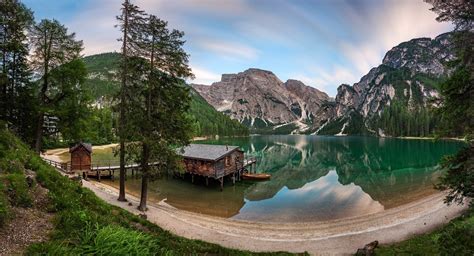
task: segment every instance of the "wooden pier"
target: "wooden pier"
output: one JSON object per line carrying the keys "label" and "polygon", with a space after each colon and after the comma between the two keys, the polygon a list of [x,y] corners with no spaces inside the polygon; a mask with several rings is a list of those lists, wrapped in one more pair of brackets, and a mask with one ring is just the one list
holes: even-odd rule
{"label": "wooden pier", "polygon": [[[249,173],[255,172],[256,160],[255,158],[249,158],[242,161],[238,160],[226,168],[224,159],[224,165],[220,164],[216,164],[219,168],[213,169],[213,172],[200,172],[201,169],[195,167],[195,165],[190,168],[186,168],[185,172],[191,175],[192,182],[194,182],[194,176],[196,175],[205,177],[207,186],[209,183],[209,177],[219,181],[220,183],[221,191],[223,188],[224,178],[228,176],[232,178],[233,185],[237,181],[242,180],[242,174],[246,171],[251,172]],[[42,157],[43,160],[49,164],[62,172],[70,175],[73,174],[82,174],[84,179],[91,178],[95,178],[100,182],[103,178],[114,179],[115,171],[120,170],[120,165],[115,161],[106,161],[99,163],[94,163],[87,166],[88,170],[85,170],[81,165],[77,168],[82,171],[74,171],[71,167],[71,162],[59,162]],[[141,165],[139,164],[127,164],[125,167],[126,172],[130,171],[132,172],[132,176],[140,171]],[[150,163],[151,167],[157,163]],[[186,164],[186,157],[185,162]]]}

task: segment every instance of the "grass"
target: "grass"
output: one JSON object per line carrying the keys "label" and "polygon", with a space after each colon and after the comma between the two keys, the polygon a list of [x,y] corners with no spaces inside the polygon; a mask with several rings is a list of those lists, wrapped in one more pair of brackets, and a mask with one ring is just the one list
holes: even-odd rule
{"label": "grass", "polygon": [[7,167],[13,159],[16,164],[14,169],[28,169],[36,172],[36,180],[39,184],[48,189],[51,203],[48,210],[54,213],[54,229],[48,241],[31,245],[27,248],[26,255],[290,255],[286,253],[263,253],[259,254],[246,251],[234,250],[197,240],[192,240],[178,237],[143,219],[124,210],[106,203],[97,197],[94,193],[63,176],[44,162],[8,131],[0,128],[0,167]]}
{"label": "grass", "polygon": [[418,235],[402,242],[386,246],[382,246],[375,251],[377,255],[474,255],[474,208],[471,204],[469,211],[462,216],[453,220],[447,225],[438,229],[433,232],[428,234]]}

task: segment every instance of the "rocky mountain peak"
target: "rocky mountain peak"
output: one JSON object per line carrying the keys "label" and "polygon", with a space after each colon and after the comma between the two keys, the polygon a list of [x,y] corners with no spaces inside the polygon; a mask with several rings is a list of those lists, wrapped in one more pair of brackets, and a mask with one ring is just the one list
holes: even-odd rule
{"label": "rocky mountain peak", "polygon": [[[210,86],[196,85],[192,85],[207,101],[217,109],[246,124],[251,127],[272,129],[272,127],[280,127],[283,125],[291,124],[293,130],[306,129],[312,128],[306,124],[313,122],[319,109],[329,98],[327,94],[296,80],[291,79],[284,83],[271,71],[254,68],[251,68],[236,74],[226,74],[222,75],[221,81],[214,83]],[[327,115],[318,114],[318,119],[328,119]]]}
{"label": "rocky mountain peak", "polygon": [[383,59],[382,64],[395,68],[400,68],[405,67],[414,72],[438,76],[447,75],[449,71],[446,67],[446,63],[454,59],[452,44],[450,44],[450,39],[452,35],[449,32],[436,37],[435,39],[425,38],[419,38],[404,42],[394,47],[389,51],[388,51]]}

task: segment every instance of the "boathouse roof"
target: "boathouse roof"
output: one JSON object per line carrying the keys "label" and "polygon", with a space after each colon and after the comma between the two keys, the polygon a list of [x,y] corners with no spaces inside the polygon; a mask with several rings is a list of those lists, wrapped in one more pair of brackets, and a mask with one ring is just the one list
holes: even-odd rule
{"label": "boathouse roof", "polygon": [[200,144],[191,144],[183,148],[184,151],[179,152],[184,158],[188,158],[201,160],[212,161],[216,161],[235,151],[240,148],[237,146],[216,145]]}
{"label": "boathouse roof", "polygon": [[88,143],[87,143],[80,142],[75,145],[70,147],[69,152],[71,153],[75,151],[81,147],[83,147],[90,153],[92,153],[92,144]]}

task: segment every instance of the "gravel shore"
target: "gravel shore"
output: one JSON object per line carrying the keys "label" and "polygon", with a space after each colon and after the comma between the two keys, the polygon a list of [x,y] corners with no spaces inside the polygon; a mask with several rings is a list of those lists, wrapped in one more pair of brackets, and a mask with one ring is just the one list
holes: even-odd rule
{"label": "gravel shore", "polygon": [[[146,213],[148,220],[177,235],[191,239],[198,239],[236,249],[255,251],[271,251],[308,252],[314,255],[334,255],[353,254],[367,243],[377,240],[382,244],[398,242],[417,234],[428,232],[448,222],[452,219],[460,215],[468,206],[453,205],[449,206],[443,203],[445,193],[437,193],[423,199],[378,213],[330,221],[298,223],[263,223],[232,220],[189,212],[177,209],[162,201],[157,204],[149,204],[149,209]],[[130,195],[126,197],[132,204],[117,201],[118,190],[110,186],[92,181],[83,181],[83,186],[89,188],[99,197],[111,204],[115,205],[135,214],[141,213],[136,209],[139,199]]]}

